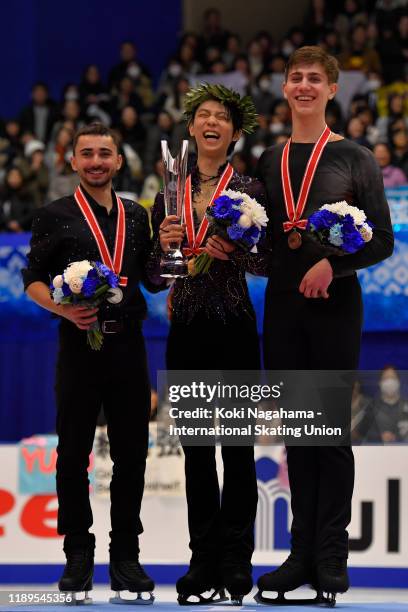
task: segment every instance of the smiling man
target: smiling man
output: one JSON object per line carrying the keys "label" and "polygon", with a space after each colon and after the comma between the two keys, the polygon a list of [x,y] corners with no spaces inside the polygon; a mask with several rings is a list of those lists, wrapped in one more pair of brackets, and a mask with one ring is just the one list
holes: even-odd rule
{"label": "smiling man", "polygon": [[[112,179],[121,166],[122,160],[114,132],[100,124],[93,124],[78,131],[74,139],[72,165],[80,178],[80,185],[74,195],[62,198],[39,210],[33,224],[31,246],[27,267],[23,272],[25,288],[31,299],[60,318],[56,383],[58,450],[57,470],[58,518],[58,533],[64,535],[64,546],[67,562],[59,587],[61,591],[86,592],[92,589],[95,536],[89,532],[93,520],[89,497],[89,483],[87,470],[92,449],[97,418],[102,405],[107,419],[111,456],[114,464],[111,491],[110,573],[112,590],[153,591],[154,585],[138,562],[138,535],[143,531],[139,516],[143,491],[150,407],[150,390],[141,322],[146,316],[146,304],[139,287],[139,280],[154,292],[161,288],[161,279],[146,280],[145,267],[150,248],[150,233],[147,213],[140,205],[119,198],[112,189]],[[104,261],[104,246],[109,252],[112,260],[119,256],[122,300],[114,304],[105,302],[98,308],[57,304],[50,298],[49,281],[65,270],[69,263],[83,260]],[[93,351],[86,342],[86,331],[98,318],[105,340],[100,351]]]}
{"label": "smiling man", "polygon": [[[336,95],[339,71],[336,59],[319,47],[298,48],[290,57],[286,68],[283,92],[292,112],[292,135],[288,142],[270,148],[260,158],[257,174],[266,186],[272,259],[266,293],[264,323],[264,356],[266,369],[274,370],[353,370],[358,368],[362,322],[361,290],[355,270],[372,265],[391,255],[393,247],[393,234],[380,171],[371,151],[329,131],[325,119],[326,104]],[[330,593],[331,599],[348,588],[347,564],[348,548],[347,526],[350,520],[354,473],[353,454],[350,446],[291,446],[286,449],[292,500],[291,555],[280,568],[261,577],[258,582],[259,591],[289,591],[310,582],[319,591]],[[325,204],[344,200],[364,211],[368,220],[373,224],[373,238],[357,253],[342,256],[331,255],[305,232],[307,218]],[[347,397],[341,399],[341,410],[350,410],[351,398]],[[332,397],[328,409],[333,407]]]}

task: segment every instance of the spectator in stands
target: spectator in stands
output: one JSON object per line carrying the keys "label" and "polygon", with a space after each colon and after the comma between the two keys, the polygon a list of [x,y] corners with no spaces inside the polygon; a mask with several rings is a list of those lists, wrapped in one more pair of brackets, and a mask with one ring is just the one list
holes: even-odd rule
{"label": "spectator in stands", "polygon": [[271,118],[270,125],[270,130],[273,135],[283,134],[288,135],[291,131],[291,114],[289,106],[286,100],[281,99],[277,101]]}
{"label": "spectator in stands", "polygon": [[366,416],[367,409],[371,403],[371,399],[362,392],[361,383],[357,378],[354,382],[352,390],[351,409],[351,436],[353,441],[357,441],[361,440],[359,429],[360,424]]}
{"label": "spectator in stands", "polygon": [[223,25],[220,11],[216,8],[212,7],[204,11],[203,18],[204,23],[201,35],[204,47],[215,47],[221,50],[226,49],[226,43],[230,33],[225,29]]}
{"label": "spectator in stands", "polygon": [[157,193],[163,189],[164,166],[163,161],[161,156],[155,160],[154,167],[154,171],[145,178],[139,200],[144,206],[150,208],[153,204]]}
{"label": "spectator in stands", "polygon": [[32,140],[25,145],[24,153],[24,157],[17,158],[14,162],[14,166],[18,168],[22,174],[27,192],[33,201],[36,207],[44,206],[46,194],[49,186],[49,172],[44,157],[44,153],[45,145],[40,141]]}
{"label": "spectator in stands", "polygon": [[148,133],[146,141],[145,156],[145,170],[147,175],[153,172],[155,160],[161,155],[161,140],[168,140],[171,151],[177,151],[178,147],[176,144],[174,136],[175,135],[174,122],[170,114],[165,111],[161,111],[158,115],[156,123],[148,128]]}
{"label": "spectator in stands", "polygon": [[111,116],[114,123],[117,123],[120,119],[121,111],[127,106],[131,106],[135,108],[139,114],[143,113],[144,107],[143,103],[140,97],[136,92],[133,80],[128,76],[124,76],[117,85],[117,93],[111,97]]}
{"label": "spectator in stands", "polygon": [[264,56],[262,47],[259,42],[254,39],[248,44],[247,52],[250,71],[252,78],[255,79],[264,71]]}
{"label": "spectator in stands", "polygon": [[295,26],[290,29],[287,33],[282,43],[281,48],[281,52],[285,59],[289,57],[296,49],[304,45],[305,37],[304,31],[300,27]]}
{"label": "spectator in stands", "polygon": [[4,136],[5,140],[4,145],[2,152],[6,158],[4,164],[6,166],[10,166],[12,163],[15,157],[23,155],[23,145],[21,141],[21,128],[20,124],[17,120],[11,119],[5,123],[4,129],[5,133]]}
{"label": "spectator in stands", "polygon": [[395,165],[402,169],[406,176],[408,177],[408,129],[400,129],[392,133],[391,140],[391,146]]}
{"label": "spectator in stands", "polygon": [[35,205],[31,196],[27,190],[21,170],[13,166],[7,173],[4,187],[0,196],[0,230],[9,232],[18,233],[25,231],[29,231],[32,222]]}
{"label": "spectator in stands", "polygon": [[368,16],[366,12],[361,9],[360,2],[357,0],[344,0],[343,8],[337,15],[334,20],[334,28],[338,33],[340,37],[341,45],[343,48],[347,46],[350,34],[355,27],[356,26],[361,24],[366,25],[368,22]]}
{"label": "spectator in stands", "polygon": [[272,114],[276,100],[275,96],[272,92],[271,74],[267,72],[262,72],[258,77],[255,85],[251,89],[251,96],[254,102],[258,114],[269,116]]}
{"label": "spectator in stands", "polygon": [[260,45],[262,49],[264,64],[265,65],[267,64],[272,54],[276,52],[277,48],[275,44],[269,31],[265,30],[261,30],[256,34],[255,39]]}
{"label": "spectator in stands", "polygon": [[252,175],[252,169],[249,161],[247,157],[244,153],[240,152],[235,152],[231,158],[231,164],[234,169],[234,171],[241,175],[250,176]]}
{"label": "spectator in stands", "polygon": [[183,73],[187,75],[195,75],[202,71],[202,67],[197,58],[197,53],[195,48],[186,41],[180,48],[177,59],[182,68]]}
{"label": "spectator in stands", "polygon": [[137,58],[137,50],[135,44],[131,41],[125,41],[121,44],[120,51],[120,62],[114,66],[110,72],[108,79],[108,86],[110,90],[117,90],[122,79],[127,76],[134,80],[138,79],[142,75],[143,75],[150,79],[150,74],[148,70]]}
{"label": "spectator in stands", "polygon": [[186,76],[183,71],[183,68],[177,56],[173,56],[166,67],[162,72],[160,76],[156,94],[157,98],[156,103],[161,108],[167,96],[171,94],[175,85],[179,79]]}
{"label": "spectator in stands", "polygon": [[137,110],[132,106],[129,105],[124,107],[121,113],[121,118],[118,127],[123,143],[128,145],[137,153],[140,158],[143,158],[146,135],[146,129],[140,120]]}
{"label": "spectator in stands", "polygon": [[70,155],[67,155],[58,172],[52,174],[50,180],[48,192],[46,196],[46,202],[48,203],[63,197],[71,195],[76,189],[79,184],[79,178],[76,172],[73,171],[70,161]]}
{"label": "spectator in stands", "polygon": [[333,23],[333,13],[328,2],[325,0],[309,0],[309,6],[304,18],[303,24],[303,28],[305,32],[305,44],[312,45],[318,44],[327,31],[327,29],[332,27]]}
{"label": "spectator in stands", "polygon": [[379,396],[373,400],[367,408],[366,415],[362,422],[358,428],[359,433],[362,439],[368,442],[372,442],[395,443],[408,441],[408,401],[401,396],[401,383],[399,374],[396,368],[392,364],[384,367],[380,374],[379,381]]}
{"label": "spectator in stands", "polygon": [[352,31],[350,37],[350,41],[346,51],[342,52],[339,57],[340,66],[342,70],[358,70],[367,74],[370,72],[376,72],[381,73],[382,70],[380,58],[376,50],[369,47],[367,40],[367,27],[361,24],[355,26]]}
{"label": "spectator in stands", "polygon": [[372,148],[367,138],[365,128],[363,123],[359,117],[351,117],[346,125],[345,132],[345,136],[354,142],[365,147]]}
{"label": "spectator in stands", "polygon": [[365,135],[371,148],[379,141],[379,132],[378,128],[375,123],[375,118],[373,110],[368,106],[365,108],[363,108],[357,112],[356,117],[360,119],[363,124],[364,128]]}
{"label": "spectator in stands", "polygon": [[326,120],[326,124],[331,128],[332,132],[344,134],[344,122],[342,113],[341,108],[338,102],[334,99],[328,101],[326,108],[326,112],[325,116]]}
{"label": "spectator in stands", "polygon": [[169,113],[175,123],[179,123],[183,121],[184,115],[184,102],[185,96],[189,89],[190,89],[190,85],[188,79],[181,77],[177,81],[174,85],[173,90],[168,97],[167,97],[163,106],[163,109]]}
{"label": "spectator in stands", "polygon": [[43,82],[37,82],[33,87],[31,92],[32,100],[31,104],[22,111],[19,118],[22,132],[28,131],[34,134],[35,137],[45,143],[49,140],[54,123],[57,117],[56,106],[54,102],[50,99],[48,88]]}
{"label": "spectator in stands", "polygon": [[106,88],[101,79],[101,78],[98,66],[94,64],[90,64],[86,68],[83,74],[79,87],[79,93],[81,104],[85,110],[91,105],[100,105],[106,108],[110,97]]}
{"label": "spectator in stands", "polygon": [[63,125],[57,133],[55,143],[50,143],[46,152],[45,160],[52,176],[59,173],[63,170],[72,150],[73,130]]}
{"label": "spectator in stands", "polygon": [[384,183],[384,187],[389,188],[402,186],[408,184],[407,178],[401,169],[391,163],[392,157],[390,147],[384,143],[377,143],[375,146],[373,151],[376,159],[381,169]]}
{"label": "spectator in stands", "polygon": [[379,118],[376,124],[379,130],[379,139],[382,141],[389,141],[391,137],[391,129],[397,119],[402,121],[402,128],[408,128],[408,115],[405,109],[405,101],[403,96],[398,93],[391,93],[388,99],[388,106],[386,110],[386,115]]}
{"label": "spectator in stands", "polygon": [[327,52],[332,55],[337,56],[341,53],[341,44],[338,32],[334,29],[330,29],[325,31],[319,41],[319,45],[323,47]]}
{"label": "spectator in stands", "polygon": [[59,120],[55,122],[51,134],[50,141],[54,143],[61,127],[67,127],[74,132],[85,124],[81,115],[81,107],[78,100],[71,99],[69,100],[65,100],[61,110],[61,116]]}
{"label": "spectator in stands", "polygon": [[383,28],[395,32],[398,20],[403,8],[404,0],[377,0],[375,4],[375,10],[374,14],[376,22],[380,28]]}

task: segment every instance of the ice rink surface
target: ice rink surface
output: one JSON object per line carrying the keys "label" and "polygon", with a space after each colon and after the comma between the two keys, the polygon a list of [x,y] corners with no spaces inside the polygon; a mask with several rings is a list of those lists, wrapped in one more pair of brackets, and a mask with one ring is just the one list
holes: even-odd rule
{"label": "ice rink surface", "polygon": [[[338,596],[335,609],[347,612],[361,612],[365,611],[382,612],[408,612],[408,589],[365,589],[353,588],[348,593]],[[278,610],[285,608],[289,611],[297,612],[307,609],[331,609],[323,606],[265,606],[256,603],[253,598],[256,590],[244,598],[243,607],[232,606],[229,602],[197,606],[180,607],[177,603],[175,587],[159,586],[155,590],[155,601],[153,605],[159,612],[166,611],[179,611],[194,608],[202,612],[216,612],[240,610],[247,612],[261,611],[270,608]],[[109,603],[109,598],[114,595],[108,586],[96,585],[91,594],[93,601],[91,606],[79,606],[80,610],[92,610],[92,612],[116,612],[135,609],[136,605],[120,606]],[[43,605],[9,604],[0,606],[0,612],[55,612],[75,608],[64,604],[54,605]],[[2,603],[7,593],[42,592],[56,591],[56,585],[15,585],[0,585],[0,592]],[[306,589],[299,589],[295,594],[287,595],[293,597],[312,597],[314,592]],[[146,609],[145,605],[142,609]]]}

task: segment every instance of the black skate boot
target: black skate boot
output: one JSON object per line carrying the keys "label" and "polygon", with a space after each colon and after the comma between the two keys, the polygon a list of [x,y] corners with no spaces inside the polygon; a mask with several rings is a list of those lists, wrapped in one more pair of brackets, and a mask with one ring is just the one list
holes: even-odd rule
{"label": "black skate boot", "polygon": [[[291,553],[284,563],[274,571],[266,573],[259,578],[257,584],[259,590],[254,599],[259,603],[267,604],[288,605],[298,605],[316,603],[321,603],[321,595],[318,591],[316,583],[316,577],[314,565],[310,559],[296,555]],[[316,598],[304,599],[285,599],[285,593],[296,589],[306,584],[310,584],[317,592]],[[263,596],[264,591],[278,592],[277,597],[273,598]]]}
{"label": "black skate boot", "polygon": [[[153,581],[146,573],[143,568],[137,560],[110,560],[109,570],[111,585],[111,589],[117,592],[115,596],[110,598],[109,602],[115,604],[133,604],[146,605],[154,603],[153,591],[155,586]],[[127,591],[130,593],[137,593],[137,597],[129,599],[121,597],[120,591]],[[148,597],[143,597],[143,593],[148,594]]]}
{"label": "black skate boot", "polygon": [[349,587],[349,581],[347,569],[347,561],[348,560],[336,557],[330,557],[319,562],[317,568],[317,580],[318,586],[321,592],[326,593],[323,597],[325,603],[334,608],[336,601],[336,594],[346,592]]}
{"label": "black skate boot", "polygon": [[[88,592],[92,590],[92,584],[94,565],[94,551],[93,548],[65,552],[67,560],[63,574],[58,584],[59,591],[70,593],[71,601],[68,603],[75,604],[92,604],[92,599],[88,596]],[[84,592],[84,598],[78,599],[76,594]]]}
{"label": "black skate boot", "polygon": [[237,563],[235,564],[224,564],[221,571],[222,575],[223,584],[229,593],[230,595],[232,605],[236,605],[241,606],[242,604],[243,597],[251,591],[253,585],[252,574],[252,568],[250,563]]}
{"label": "black skate boot", "polygon": [[[189,568],[186,574],[177,580],[176,586],[179,605],[198,605],[212,603],[219,603],[228,600],[219,576],[216,563],[205,560],[194,560],[194,554]],[[209,592],[208,597],[202,594]]]}

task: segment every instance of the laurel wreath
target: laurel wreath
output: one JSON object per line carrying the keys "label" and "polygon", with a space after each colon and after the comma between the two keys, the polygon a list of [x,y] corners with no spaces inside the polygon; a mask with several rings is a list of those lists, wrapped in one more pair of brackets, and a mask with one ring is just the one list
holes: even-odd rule
{"label": "laurel wreath", "polygon": [[242,125],[241,130],[248,134],[252,133],[258,124],[256,110],[251,97],[247,96],[241,97],[239,93],[220,84],[214,84],[202,83],[198,86],[190,89],[185,96],[184,111],[185,118],[190,123],[193,119],[194,113],[198,106],[207,100],[214,99],[228,108],[234,107],[240,116]]}

